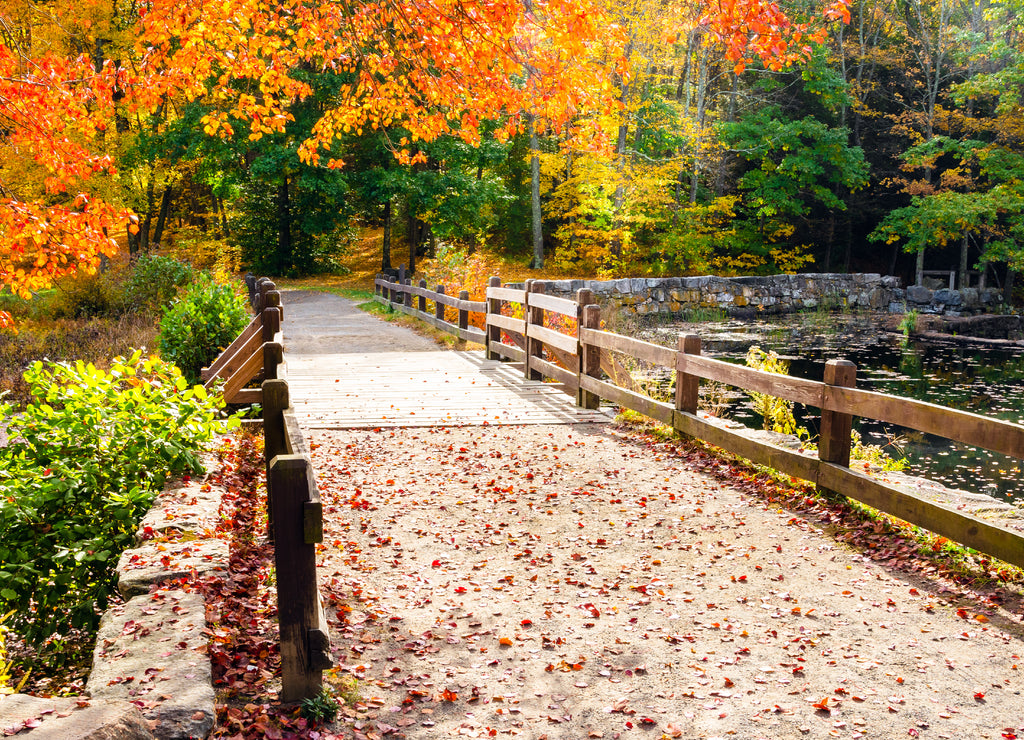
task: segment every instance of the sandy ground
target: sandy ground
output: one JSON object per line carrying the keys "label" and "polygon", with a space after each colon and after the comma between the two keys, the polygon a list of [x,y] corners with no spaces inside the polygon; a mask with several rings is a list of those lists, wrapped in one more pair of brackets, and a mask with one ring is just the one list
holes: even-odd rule
{"label": "sandy ground", "polygon": [[957,597],[958,588],[934,576],[906,572],[849,549],[813,522],[698,471],[686,450],[631,439],[613,428],[593,425],[325,432],[311,436],[325,507],[325,542],[320,561],[339,672],[357,676],[370,713],[346,731],[358,737],[691,738],[1024,738],[1024,635],[1020,613]]}

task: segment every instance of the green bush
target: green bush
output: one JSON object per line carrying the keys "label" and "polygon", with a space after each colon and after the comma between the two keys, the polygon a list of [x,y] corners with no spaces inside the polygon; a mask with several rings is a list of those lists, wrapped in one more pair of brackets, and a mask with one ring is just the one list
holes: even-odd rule
{"label": "green bush", "polygon": [[143,255],[134,263],[129,274],[124,282],[123,293],[124,310],[145,310],[156,311],[168,304],[175,298],[181,288],[190,284],[195,278],[196,272],[189,264],[170,257]]}
{"label": "green bush", "polygon": [[208,274],[201,273],[197,280],[165,310],[160,325],[159,347],[163,358],[177,365],[189,382],[199,382],[201,369],[212,361],[222,349],[228,346],[249,322],[245,299],[233,291],[230,287],[216,283]]}
{"label": "green bush", "polygon": [[8,404],[0,404],[0,425],[6,423],[11,442],[0,450],[0,612],[15,609],[12,625],[23,638],[38,645],[53,635],[73,629],[93,628],[115,587],[115,567],[120,553],[131,545],[139,522],[168,475],[200,470],[200,453],[223,423],[218,421],[222,400],[208,395],[202,387],[190,387],[177,368],[155,357],[146,359],[139,350],[129,358],[114,358],[109,371],[98,370],[92,364],[36,363],[24,373],[34,400],[16,416]]}

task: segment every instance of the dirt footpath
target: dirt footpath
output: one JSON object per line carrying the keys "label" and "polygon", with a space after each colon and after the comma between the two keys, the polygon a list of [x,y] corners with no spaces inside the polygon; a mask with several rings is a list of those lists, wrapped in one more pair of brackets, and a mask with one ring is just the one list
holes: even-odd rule
{"label": "dirt footpath", "polygon": [[360,694],[372,711],[346,732],[356,737],[691,738],[1024,738],[1024,643],[1020,614],[949,599],[950,584],[874,562],[840,544],[815,523],[696,471],[683,451],[633,440],[609,427],[591,425],[360,431],[313,434],[314,460],[325,504],[325,548],[320,559],[340,671],[360,678]]}

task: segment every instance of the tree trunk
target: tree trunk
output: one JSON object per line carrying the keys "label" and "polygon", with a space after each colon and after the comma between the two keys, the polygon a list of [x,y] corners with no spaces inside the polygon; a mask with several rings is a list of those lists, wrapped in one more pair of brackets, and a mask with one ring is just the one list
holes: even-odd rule
{"label": "tree trunk", "polygon": [[286,269],[292,266],[292,237],[290,227],[290,196],[288,179],[286,175],[278,188],[277,208],[278,222],[278,238],[277,253],[275,263],[279,274],[283,274]]}
{"label": "tree trunk", "polygon": [[915,285],[923,285],[923,281],[924,259],[925,249],[921,248],[917,253],[915,271]]}
{"label": "tree trunk", "polygon": [[968,274],[969,241],[967,231],[962,235],[958,276],[958,289],[962,290],[969,287]]}
{"label": "tree trunk", "polygon": [[389,197],[384,206],[384,219],[383,236],[382,257],[381,270],[384,271],[392,269],[391,258],[392,218],[392,199]]}
{"label": "tree trunk", "polygon": [[171,185],[166,185],[161,198],[161,203],[153,238],[153,248],[159,248],[173,198],[173,190]]}
{"label": "tree trunk", "polygon": [[543,229],[540,196],[540,170],[538,148],[538,141],[534,117],[531,115],[529,119],[530,144],[531,152],[531,208],[533,255],[531,265],[532,269],[541,269],[544,265]]}

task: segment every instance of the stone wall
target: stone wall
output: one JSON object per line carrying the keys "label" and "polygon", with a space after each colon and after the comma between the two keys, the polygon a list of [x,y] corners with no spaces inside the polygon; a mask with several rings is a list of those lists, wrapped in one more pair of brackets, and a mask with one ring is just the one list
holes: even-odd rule
{"label": "stone wall", "polygon": [[640,314],[677,314],[699,309],[719,309],[735,316],[752,316],[763,313],[774,314],[820,308],[853,308],[879,310],[899,313],[912,308],[924,313],[979,313],[994,307],[1002,301],[998,291],[969,289],[963,291],[933,290],[917,286],[902,290],[897,277],[866,274],[811,273],[807,274],[739,277],[730,278],[711,276],[671,278],[634,278],[605,281],[581,280],[537,281],[544,283],[546,293],[571,298],[581,287],[592,290],[600,304]]}

